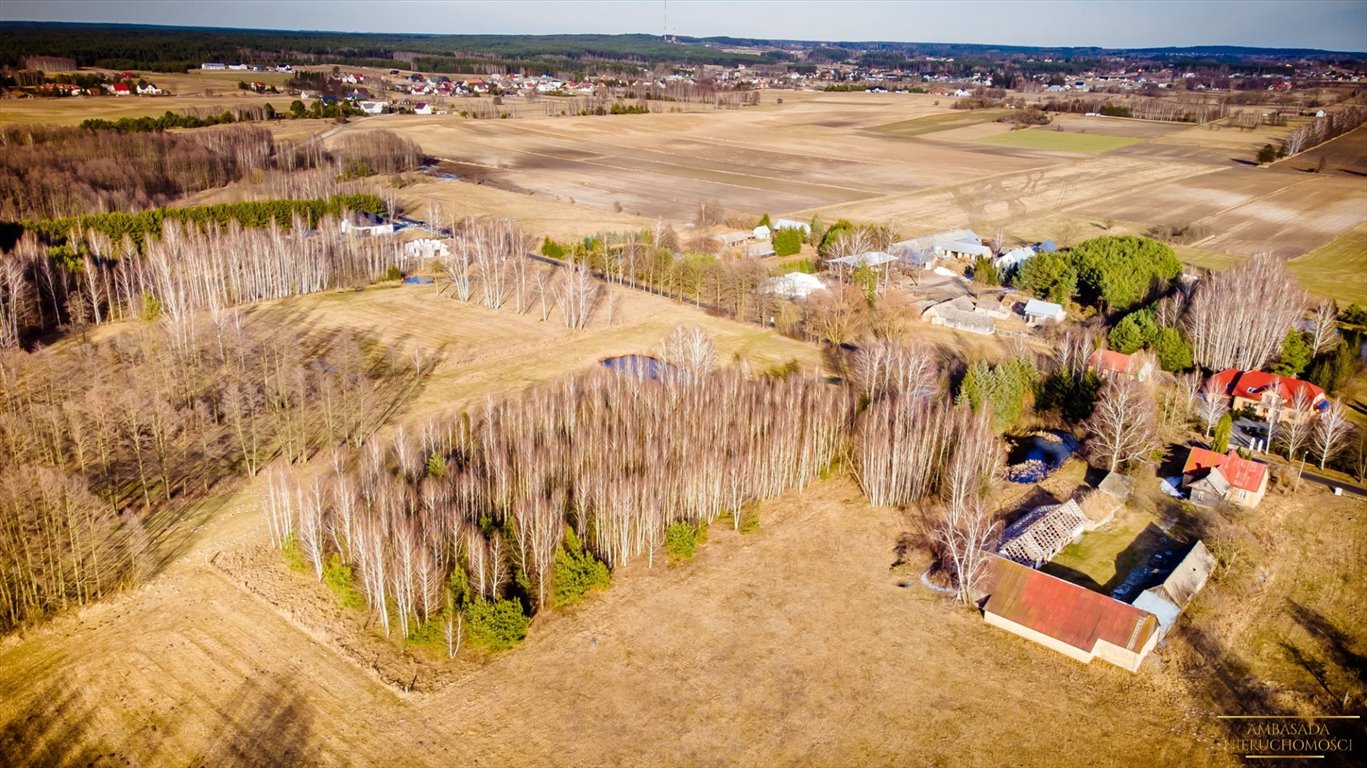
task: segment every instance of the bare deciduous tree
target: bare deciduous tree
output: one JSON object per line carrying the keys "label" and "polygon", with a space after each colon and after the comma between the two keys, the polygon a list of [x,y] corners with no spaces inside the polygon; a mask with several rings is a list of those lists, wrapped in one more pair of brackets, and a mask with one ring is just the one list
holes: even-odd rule
{"label": "bare deciduous tree", "polygon": [[1353,428],[1346,415],[1341,404],[1337,401],[1333,401],[1320,414],[1313,433],[1313,443],[1320,457],[1319,466],[1322,470],[1326,467],[1327,461],[1338,453],[1349,433]]}
{"label": "bare deciduous tree", "polygon": [[1301,317],[1307,298],[1279,259],[1269,254],[1260,254],[1225,272],[1211,275],[1203,279],[1197,287],[1186,313],[1185,323],[1193,344],[1194,359],[1201,366],[1215,370],[1233,367],[1243,370],[1258,370],[1278,352],[1288,329]]}
{"label": "bare deciduous tree", "polygon": [[1102,462],[1113,472],[1128,463],[1145,459],[1157,448],[1156,409],[1152,394],[1145,386],[1126,377],[1112,377],[1103,389],[1092,417],[1088,420],[1089,448],[1093,456]]}

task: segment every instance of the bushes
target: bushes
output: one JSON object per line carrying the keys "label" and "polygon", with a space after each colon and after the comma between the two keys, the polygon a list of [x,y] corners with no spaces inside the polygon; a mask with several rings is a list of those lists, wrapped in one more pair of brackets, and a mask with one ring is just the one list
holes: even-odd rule
{"label": "bushes", "polygon": [[1104,236],[1084,242],[1068,250],[1068,259],[1077,271],[1080,300],[1085,303],[1112,311],[1125,311],[1144,303],[1167,289],[1167,283],[1181,274],[1181,264],[1170,247],[1161,242],[1132,236]]}
{"label": "bushes", "polygon": [[1129,236],[1105,236],[1086,241],[1063,252],[1037,255],[1022,265],[1015,280],[1016,286],[1048,300],[1063,303],[1077,295],[1080,302],[1112,312],[1128,310],[1144,303],[1166,290],[1168,283],[1181,274],[1181,264],[1170,247],[1154,240]]}
{"label": "bushes", "polygon": [[364,596],[356,587],[351,567],[342,563],[339,555],[334,553],[328,561],[324,569],[324,580],[327,585],[339,598],[343,606],[349,609],[359,609],[365,606]]}
{"label": "bushes", "polygon": [[530,619],[525,615],[519,602],[515,600],[501,599],[491,602],[481,598],[474,601],[465,609],[466,627],[471,641],[491,651],[503,650],[516,646],[525,638]]}
{"label": "bushes", "polygon": [[1173,372],[1188,370],[1193,367],[1194,363],[1192,347],[1177,328],[1163,328],[1158,330],[1157,335],[1151,346],[1157,356],[1161,368],[1166,371]]}
{"label": "bushes", "polygon": [[565,248],[561,245],[550,238],[546,236],[543,241],[540,253],[547,258],[558,260],[563,260],[565,255]]}
{"label": "bushes", "polygon": [[990,407],[994,418],[994,428],[999,432],[1004,431],[1017,421],[1024,412],[1027,396],[1033,392],[1038,380],[1038,372],[1033,362],[1029,358],[1022,357],[996,365],[992,365],[984,361],[975,362],[968,370],[960,385],[956,401],[960,405],[967,403],[976,411],[986,406]]}
{"label": "bushes", "polygon": [[665,547],[670,560],[676,562],[689,559],[695,554],[697,544],[699,540],[699,529],[692,524],[682,521],[677,521],[669,525],[666,530]]}
{"label": "bushes", "polygon": [[579,601],[591,590],[608,586],[610,582],[610,575],[606,566],[585,549],[573,529],[567,528],[561,549],[556,554],[552,568],[553,598],[556,605],[567,606]]}
{"label": "bushes", "polygon": [[803,230],[794,228],[778,229],[773,238],[774,251],[776,256],[782,257],[795,255],[800,252],[804,237]]}
{"label": "bushes", "polygon": [[1211,446],[1212,450],[1219,453],[1223,453],[1228,450],[1233,424],[1232,418],[1229,412],[1225,412],[1220,418],[1215,428]]}
{"label": "bushes", "polygon": [[1059,303],[1068,302],[1076,291],[1078,275],[1065,252],[1039,254],[1022,264],[1016,274],[1014,281],[1016,287],[1030,292],[1038,298]]}

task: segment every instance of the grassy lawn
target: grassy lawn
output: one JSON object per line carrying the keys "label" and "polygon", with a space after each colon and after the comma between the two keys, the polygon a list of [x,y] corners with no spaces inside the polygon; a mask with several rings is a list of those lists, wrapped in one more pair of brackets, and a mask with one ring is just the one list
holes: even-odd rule
{"label": "grassy lawn", "polygon": [[1095,134],[1085,134],[1044,129],[1028,128],[994,136],[978,139],[979,142],[1043,150],[1088,153],[1101,153],[1138,143],[1140,139],[1118,136],[1107,136]]}
{"label": "grassy lawn", "polygon": [[1309,291],[1345,302],[1367,303],[1367,222],[1313,251],[1290,261],[1288,265],[1304,287]]}
{"label": "grassy lawn", "polygon": [[947,130],[967,127],[981,123],[994,121],[1005,114],[1009,114],[1012,110],[992,109],[960,110],[946,114],[917,118],[876,126],[870,129],[875,132],[891,134],[904,137],[918,136]]}
{"label": "grassy lawn", "polygon": [[1115,519],[1104,528],[1084,534],[1080,540],[1068,546],[1040,570],[1107,594],[1123,582],[1132,569],[1144,562],[1151,554],[1165,546],[1171,541],[1157,526],[1152,517],[1130,508],[1125,508],[1117,512]]}

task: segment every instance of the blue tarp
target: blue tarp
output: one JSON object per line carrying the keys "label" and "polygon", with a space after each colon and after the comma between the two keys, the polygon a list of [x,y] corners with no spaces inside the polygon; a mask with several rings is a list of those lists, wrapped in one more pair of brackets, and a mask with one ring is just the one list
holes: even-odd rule
{"label": "blue tarp", "polygon": [[424,285],[434,283],[434,279],[429,276],[411,276],[403,278],[403,284],[410,285]]}

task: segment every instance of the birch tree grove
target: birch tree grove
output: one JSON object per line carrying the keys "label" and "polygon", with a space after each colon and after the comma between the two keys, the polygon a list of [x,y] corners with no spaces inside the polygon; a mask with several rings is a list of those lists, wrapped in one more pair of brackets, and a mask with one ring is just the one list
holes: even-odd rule
{"label": "birch tree grove", "polygon": [[[726,514],[738,519],[741,505],[802,487],[833,463],[848,438],[849,401],[844,391],[805,377],[751,379],[733,371],[697,370],[690,376],[651,381],[603,370],[540,388],[505,402],[490,401],[468,413],[434,419],[419,429],[418,450],[406,448],[404,434],[364,443],[357,458],[334,464],[333,488],[348,482],[359,490],[345,513],[336,493],[325,495],[319,530],[341,530],[343,513],[356,519],[355,563],[370,606],[385,626],[407,633],[430,621],[451,622],[440,586],[455,581],[470,584],[470,594],[457,599],[492,601],[516,597],[533,612],[550,606],[554,564],[568,525],[600,561],[615,569],[641,557],[651,562],[670,522],[711,522]],[[299,532],[312,523],[307,505],[288,505],[295,519],[287,528]],[[319,536],[324,557],[339,549],[336,538]]]}
{"label": "birch tree grove", "polygon": [[[221,318],[222,335],[204,313],[185,318],[187,347],[165,323],[142,323],[106,342],[38,351],[0,350],[0,632],[108,594],[145,577],[173,554],[184,515],[210,494],[276,457],[300,462],[333,446],[363,439],[415,379],[411,370],[392,367],[361,351],[356,338],[300,334],[297,329],[266,329]],[[351,523],[342,515],[324,518],[320,510],[352,507],[344,489],[272,475],[266,482],[267,515],[273,542],[296,541],[315,572],[320,574],[324,555],[338,538],[351,547]],[[328,524],[336,518],[342,535],[334,537]],[[350,416],[328,418],[328,408]]]}
{"label": "birch tree grove", "polygon": [[1309,299],[1286,270],[1281,260],[1269,254],[1261,254],[1232,269],[1205,278],[1199,283],[1187,308],[1185,324],[1192,343],[1195,362],[1205,368],[1219,370],[1232,367],[1244,370],[1258,370],[1277,354],[1289,328],[1300,318]]}

